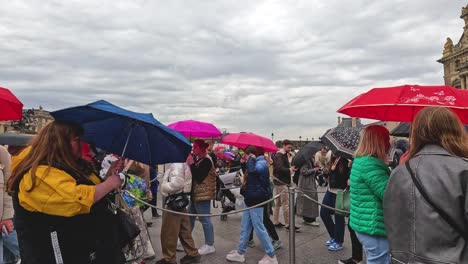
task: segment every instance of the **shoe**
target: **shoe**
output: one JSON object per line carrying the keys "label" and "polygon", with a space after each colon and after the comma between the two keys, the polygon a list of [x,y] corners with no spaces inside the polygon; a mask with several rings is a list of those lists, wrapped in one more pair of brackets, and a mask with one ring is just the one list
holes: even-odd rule
{"label": "shoe", "polygon": [[335,240],[336,239],[332,238],[326,241],[326,245],[329,246],[335,242]]}
{"label": "shoe", "polygon": [[215,248],[214,246],[204,245],[198,250],[198,251],[200,255],[205,255],[210,254],[216,252]]}
{"label": "shoe", "polygon": [[304,221],[303,223],[306,225],[317,227],[321,226],[320,225],[320,223],[316,221],[310,222]]}
{"label": "shoe", "polygon": [[339,264],[359,264],[362,262],[357,262],[352,258],[348,258],[350,259],[343,260],[339,260],[338,263]]}
{"label": "shoe", "polygon": [[328,250],[333,251],[337,251],[342,250],[344,246],[343,245],[343,244],[335,242],[333,243],[329,246],[328,245]]}
{"label": "shoe", "polygon": [[178,262],[170,262],[163,258],[159,260],[154,264],[175,264]]}
{"label": "shoe", "polygon": [[285,227],[285,225],[281,223],[277,223],[279,224],[274,224],[274,226],[280,228]]}
{"label": "shoe", "polygon": [[245,256],[243,254],[239,254],[237,250],[232,250],[226,257],[226,258],[228,261],[239,262],[245,262]]}
{"label": "shoe", "polygon": [[254,241],[252,240],[248,241],[248,242],[247,246],[251,248],[254,248],[256,245]]}
{"label": "shoe", "polygon": [[[295,232],[299,232],[300,228],[296,226],[294,227],[295,231]],[[289,226],[284,227],[289,231]]]}
{"label": "shoe", "polygon": [[180,259],[180,264],[185,264],[200,263],[201,261],[201,257],[200,255],[196,256],[192,256],[186,255]]}
{"label": "shoe", "polygon": [[146,226],[148,227],[152,227],[153,223],[151,222],[146,222]]}
{"label": "shoe", "polygon": [[280,247],[281,249],[282,243],[280,240],[275,240],[271,242],[273,243],[272,244],[275,251],[279,249]]}
{"label": "shoe", "polygon": [[260,264],[278,264],[278,260],[277,260],[276,256],[271,257],[267,255],[266,255],[257,263]]}
{"label": "shoe", "polygon": [[180,240],[177,241],[176,251],[184,251],[184,249],[181,243],[180,244]]}
{"label": "shoe", "polygon": [[156,215],[152,215],[152,219],[155,219],[160,218],[160,214],[154,214]]}

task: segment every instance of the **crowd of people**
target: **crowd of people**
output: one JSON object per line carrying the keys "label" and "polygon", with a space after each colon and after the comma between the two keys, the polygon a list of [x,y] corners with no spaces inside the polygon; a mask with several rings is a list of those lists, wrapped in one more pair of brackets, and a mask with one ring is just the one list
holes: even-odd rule
{"label": "crowd of people", "polygon": [[[177,248],[181,246],[186,255],[179,260],[181,264],[200,263],[203,255],[216,253],[214,228],[211,218],[212,201],[224,195],[235,204],[236,198],[219,178],[219,173],[241,172],[240,193],[248,210],[243,211],[237,248],[227,253],[226,260],[234,262],[245,262],[248,247],[254,247],[253,234],[257,236],[263,247],[265,254],[258,264],[276,264],[278,260],[275,252],[282,244],[276,230],[281,227],[291,232],[298,232],[301,228],[290,223],[289,208],[293,206],[297,215],[302,217],[304,225],[319,227],[322,221],[330,238],[323,243],[331,251],[343,250],[347,217],[353,256],[338,262],[346,264],[360,263],[365,259],[367,263],[468,263],[467,237],[468,143],[467,133],[454,113],[444,108],[428,107],[419,112],[412,125],[408,149],[394,169],[389,167],[390,134],[386,128],[376,125],[364,127],[353,161],[325,147],[310,155],[301,167],[293,166],[294,153],[292,141],[284,140],[279,151],[270,155],[260,147],[251,145],[240,151],[235,149],[231,156],[219,155],[210,143],[200,139],[193,141],[193,149],[186,162],[166,164],[156,174],[156,168],[112,154],[100,158],[97,151],[84,151],[81,139],[84,129],[73,123],[54,121],[42,129],[29,145],[20,151],[0,147],[0,185],[3,189],[0,202],[2,237],[0,241],[0,262],[13,263],[20,257],[23,264],[76,263],[126,263],[127,257],[123,248],[128,245],[119,231],[121,218],[115,211],[115,199],[122,184],[123,171],[143,180],[143,195],[150,204],[156,205],[158,193],[163,197],[163,208],[171,210],[162,212],[161,237],[162,257],[156,264],[175,264]],[[350,193],[350,215],[336,213],[337,195],[344,192]],[[197,249],[192,233],[197,221],[201,222],[204,236],[204,244]],[[292,185],[298,190],[295,204],[289,204],[289,192]],[[319,186],[326,188],[321,207],[317,204]],[[160,217],[153,207],[152,217]],[[279,196],[275,199],[273,209],[270,201],[275,196]],[[183,214],[202,214],[197,217]],[[293,179],[298,174],[296,184]]]}

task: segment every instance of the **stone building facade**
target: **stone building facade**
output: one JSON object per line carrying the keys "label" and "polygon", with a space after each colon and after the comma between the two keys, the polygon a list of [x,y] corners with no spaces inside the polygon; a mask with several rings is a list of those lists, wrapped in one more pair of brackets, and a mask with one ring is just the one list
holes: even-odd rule
{"label": "stone building facade", "polygon": [[41,106],[37,109],[23,109],[23,115],[22,120],[16,121],[6,121],[0,122],[0,133],[9,132],[25,133],[30,134],[35,134],[45,126],[54,120],[47,110],[44,110]]}
{"label": "stone building facade", "polygon": [[458,43],[454,45],[452,40],[448,37],[444,46],[443,54],[442,58],[437,61],[443,64],[444,68],[444,80],[445,84],[456,88],[463,89],[468,89],[468,5],[462,8],[461,16],[459,17],[464,20],[465,24],[463,33]]}

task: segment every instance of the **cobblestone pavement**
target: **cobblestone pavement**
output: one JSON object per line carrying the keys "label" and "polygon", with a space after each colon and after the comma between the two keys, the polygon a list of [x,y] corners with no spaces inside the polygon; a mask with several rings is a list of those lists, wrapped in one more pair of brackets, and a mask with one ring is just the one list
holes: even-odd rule
{"label": "cobblestone pavement", "polygon": [[[335,252],[329,251],[324,243],[329,237],[323,224],[319,218],[320,227],[307,226],[302,224],[302,218],[296,216],[296,225],[302,228],[296,234],[296,264],[302,264],[315,263],[319,264],[332,263],[337,263],[339,259],[349,258],[351,255],[351,246],[348,232],[346,228],[345,242],[345,246],[343,250]],[[232,250],[237,248],[240,235],[240,221],[243,214],[240,213],[229,216],[227,221],[220,221],[220,217],[213,217],[212,220],[214,225],[216,253],[202,256],[202,263],[206,264],[211,263],[232,263],[225,259],[226,255]],[[146,262],[146,264],[152,264],[162,257],[160,238],[161,218],[151,219],[149,210],[145,214],[146,219],[153,221],[153,226],[149,228],[156,255],[155,260]],[[289,263],[289,232],[282,228],[276,228],[283,245],[277,252],[277,256],[279,263]],[[247,249],[246,260],[246,264],[255,264],[263,257],[264,252],[259,240],[254,234],[254,239],[256,247]],[[193,235],[197,247],[203,246],[204,238],[201,223],[197,221]],[[178,259],[184,256],[184,252],[177,252]],[[212,209],[213,213],[220,212],[221,208]]]}

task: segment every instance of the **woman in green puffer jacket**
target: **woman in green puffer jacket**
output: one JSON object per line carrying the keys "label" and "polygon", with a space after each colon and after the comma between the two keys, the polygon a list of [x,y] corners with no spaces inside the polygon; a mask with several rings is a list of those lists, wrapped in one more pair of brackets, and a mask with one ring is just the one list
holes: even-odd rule
{"label": "woman in green puffer jacket", "polygon": [[382,203],[385,190],[389,179],[390,171],[387,163],[387,154],[390,147],[390,139],[388,130],[384,126],[372,125],[365,128],[362,135],[357,149],[355,153],[355,158],[352,166],[350,178],[350,203],[351,207],[350,222],[351,227],[355,232],[365,251],[368,264],[375,264],[390,263],[389,246],[385,229]]}

